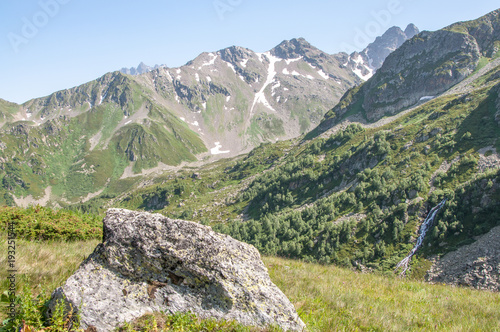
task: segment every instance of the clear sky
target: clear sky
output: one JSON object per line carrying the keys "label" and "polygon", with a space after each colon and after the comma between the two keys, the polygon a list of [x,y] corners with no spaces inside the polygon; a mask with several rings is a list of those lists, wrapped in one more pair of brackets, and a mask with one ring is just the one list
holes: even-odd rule
{"label": "clear sky", "polygon": [[498,0],[355,0],[307,0],[134,0],[0,0],[0,62],[2,66],[0,81],[0,98],[19,103],[63,89],[79,85],[97,78],[108,72],[137,65],[142,61],[149,65],[164,64],[170,67],[180,66],[205,51],[215,51],[233,45],[243,46],[258,52],[267,51],[286,39],[303,37],[315,46],[328,53],[361,49],[388,28],[395,25],[403,28],[412,22],[422,30],[436,30],[455,22],[474,19],[500,7]]}

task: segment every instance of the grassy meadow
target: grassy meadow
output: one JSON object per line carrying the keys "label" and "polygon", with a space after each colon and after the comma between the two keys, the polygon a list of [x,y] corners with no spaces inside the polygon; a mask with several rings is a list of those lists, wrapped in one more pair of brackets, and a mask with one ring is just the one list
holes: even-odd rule
{"label": "grassy meadow", "polygon": [[[363,274],[329,265],[321,265],[273,257],[262,257],[275,284],[288,296],[310,331],[416,331],[420,330],[461,331],[500,331],[500,294],[497,293],[452,287],[443,285],[432,285],[417,281],[403,280],[391,275]],[[19,268],[17,285],[19,293],[27,285],[35,296],[44,289],[49,292],[62,284],[78,267],[81,262],[93,251],[99,240],[93,240],[69,242],[53,241],[36,242],[23,240],[17,240],[16,264]],[[235,324],[193,323],[189,316],[171,317],[169,331],[251,331]],[[154,330],[153,319],[145,318],[123,330]],[[6,270],[0,270],[2,293],[6,290]],[[1,238],[1,251],[6,252],[6,236]],[[0,266],[6,266],[6,258],[4,254],[0,258]],[[6,317],[2,310],[2,320]]]}

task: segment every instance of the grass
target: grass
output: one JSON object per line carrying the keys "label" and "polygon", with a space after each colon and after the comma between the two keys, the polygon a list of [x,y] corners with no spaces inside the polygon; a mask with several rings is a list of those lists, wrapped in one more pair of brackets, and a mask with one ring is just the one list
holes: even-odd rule
{"label": "grass", "polygon": [[277,327],[260,328],[244,326],[233,321],[209,319],[201,320],[191,313],[178,313],[171,315],[164,313],[155,313],[142,316],[131,323],[124,323],[118,330],[119,332],[140,331],[164,331],[199,331],[208,332],[215,331],[238,332],[264,332],[283,331]]}
{"label": "grass", "polygon": [[[272,280],[285,294],[295,306],[300,316],[311,331],[403,331],[407,330],[486,331],[500,330],[500,294],[491,292],[452,287],[443,285],[431,285],[423,282],[403,280],[391,275],[363,274],[349,270],[326,265],[313,264],[273,257],[262,257],[268,269]],[[17,282],[18,290],[27,284],[36,296],[43,288],[51,291],[62,284],[77,269],[79,265],[94,249],[99,241],[95,240],[81,242],[33,242],[17,240],[16,264],[19,268]],[[150,316],[146,316],[131,324],[129,330],[145,331],[146,324],[152,324],[155,319],[158,325],[169,323],[172,331],[258,331],[241,327],[229,322],[198,321],[189,315],[179,315],[175,317],[156,314],[154,319]],[[6,271],[2,269],[0,276],[2,280],[0,292],[7,290]],[[4,235],[1,239],[1,251],[6,253],[6,239]],[[0,264],[6,267],[5,254],[0,259]],[[185,321],[176,329],[171,327],[180,321]],[[222,329],[208,329],[216,325]],[[3,309],[0,318],[5,318]]]}
{"label": "grass", "polygon": [[271,257],[264,257],[264,261],[269,270],[272,279],[294,304],[300,316],[311,331],[401,331],[430,330],[463,331],[491,331],[500,330],[500,294],[453,287],[442,285],[432,285],[422,282],[403,280],[391,275],[361,274],[345,269]]}
{"label": "grass", "polygon": [[[99,242],[98,240],[67,242],[56,241],[48,242],[35,242],[23,240],[16,240],[16,246],[15,263],[17,271],[16,276],[17,295],[25,285],[32,289],[33,294],[37,295],[45,290],[51,291],[62,285],[67,278],[75,271],[81,263],[94,249]],[[8,283],[7,279],[8,273],[6,268],[0,270],[0,293],[5,294],[4,292],[8,289]],[[3,253],[7,253],[7,240],[4,234],[0,238],[1,243],[0,247]],[[2,294],[2,306],[0,314],[0,322],[5,318],[5,298]],[[5,254],[0,257],[0,266],[7,267],[7,258]]]}

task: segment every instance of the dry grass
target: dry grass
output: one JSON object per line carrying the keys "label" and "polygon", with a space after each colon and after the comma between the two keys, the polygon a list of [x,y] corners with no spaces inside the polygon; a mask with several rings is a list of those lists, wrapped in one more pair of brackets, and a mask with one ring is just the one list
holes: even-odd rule
{"label": "dry grass", "polygon": [[[67,278],[74,272],[85,258],[92,252],[99,241],[95,240],[74,242],[32,242],[21,240],[16,240],[16,266],[17,270],[16,277],[16,283],[18,293],[26,283],[32,288],[34,294],[39,293],[43,288],[50,291],[62,285]],[[0,292],[2,293],[7,290],[8,286],[7,275],[7,240],[4,235],[0,239],[0,249],[2,254],[0,256],[0,281]],[[5,318],[5,310],[1,310],[0,315],[1,319]]]}
{"label": "dry grass", "polygon": [[[272,279],[294,304],[301,317],[311,331],[413,331],[424,330],[457,331],[500,331],[500,294],[486,291],[478,291],[441,285],[431,285],[421,282],[401,280],[395,277],[370,274],[363,274],[340,268],[264,256],[264,260]],[[18,288],[25,284],[30,285],[36,294],[42,287],[51,291],[62,284],[78,267],[81,263],[93,250],[99,241],[36,243],[18,240],[17,244],[16,263],[18,267]],[[0,272],[2,292],[7,289],[7,273],[5,267]],[[7,253],[6,238],[0,238],[2,251]],[[0,256],[0,265],[6,267],[6,254]]]}
{"label": "dry grass", "polygon": [[264,257],[264,261],[268,267],[272,279],[294,304],[302,319],[311,331],[405,331],[428,330],[451,331],[500,331],[500,294],[491,292],[452,287],[443,285],[432,285],[422,282],[402,280],[396,277],[357,273],[349,270],[270,257]]}

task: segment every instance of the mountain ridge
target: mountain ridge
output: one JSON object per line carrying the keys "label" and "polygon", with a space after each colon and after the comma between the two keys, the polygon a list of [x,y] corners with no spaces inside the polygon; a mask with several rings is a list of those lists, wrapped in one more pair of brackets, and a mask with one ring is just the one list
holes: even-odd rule
{"label": "mountain ridge", "polygon": [[[498,49],[499,28],[499,9],[476,20],[457,23],[434,32],[424,31],[407,41],[399,48],[388,56],[382,66],[371,79],[361,86],[353,89],[346,94],[335,108],[328,112],[318,131],[324,131],[345,116],[347,109],[355,110],[369,121],[376,121],[385,116],[393,115],[422,101],[437,96],[463,80],[479,67],[481,60],[486,60],[485,55],[490,53],[494,57],[499,56]],[[483,37],[491,43],[481,47],[474,36],[479,36],[484,31],[476,27],[489,27],[489,37]],[[472,26],[471,30],[474,34],[469,34],[468,26]],[[404,95],[403,99],[397,96]]]}

